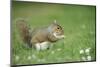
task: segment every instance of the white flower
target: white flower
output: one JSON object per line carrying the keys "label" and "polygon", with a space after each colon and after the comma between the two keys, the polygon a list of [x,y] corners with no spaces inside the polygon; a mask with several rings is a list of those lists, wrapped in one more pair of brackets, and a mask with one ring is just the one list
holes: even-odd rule
{"label": "white flower", "polygon": [[31,56],[28,56],[28,60],[32,59],[31,58]]}
{"label": "white flower", "polygon": [[52,51],[51,54],[54,54],[56,52]]}
{"label": "white flower", "polygon": [[60,47],[59,49],[58,47],[57,51],[61,51]]}
{"label": "white flower", "polygon": [[41,62],[41,59],[36,60],[39,62]]}
{"label": "white flower", "polygon": [[88,55],[89,53],[91,48],[87,48],[85,51]]}
{"label": "white flower", "polygon": [[78,33],[78,36],[81,36],[81,33]]}
{"label": "white flower", "polygon": [[81,27],[83,28],[81,29],[85,29],[86,27],[84,23]]}
{"label": "white flower", "polygon": [[19,60],[19,56],[16,56],[15,59],[18,60]]}
{"label": "white flower", "polygon": [[90,61],[91,60],[91,56],[87,56],[87,60]]}
{"label": "white flower", "polygon": [[44,60],[46,59],[41,59],[42,62],[46,61]]}
{"label": "white flower", "polygon": [[90,34],[94,34],[95,33],[91,31]]}
{"label": "white flower", "polygon": [[43,59],[37,59],[38,62],[45,62],[47,60]]}
{"label": "white flower", "polygon": [[83,59],[81,60],[86,61],[86,58],[84,57],[81,58]]}
{"label": "white flower", "polygon": [[84,52],[84,50],[80,50],[80,54],[83,54]]}
{"label": "white flower", "polygon": [[32,58],[34,58],[35,60],[36,57],[33,53]]}

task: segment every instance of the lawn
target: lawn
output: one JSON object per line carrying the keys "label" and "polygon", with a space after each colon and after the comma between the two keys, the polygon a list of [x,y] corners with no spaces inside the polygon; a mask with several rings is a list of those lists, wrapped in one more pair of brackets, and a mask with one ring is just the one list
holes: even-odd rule
{"label": "lawn", "polygon": [[[12,23],[11,21],[12,27],[12,39],[11,50],[12,54],[11,52],[12,64],[14,65],[18,65],[35,64],[53,63],[71,62],[82,61],[95,61],[96,59],[96,40],[96,28],[95,30],[96,22],[96,7],[94,6],[90,6],[74,5],[56,4],[43,3],[31,2],[25,2],[13,1],[12,4],[11,13]],[[52,43],[55,45],[50,49],[38,52],[33,48],[28,48],[24,46],[24,44],[21,39],[19,35],[19,31],[17,29],[16,24],[16,20],[19,18],[23,18],[28,21],[28,26],[29,24],[31,28],[40,27],[44,26],[49,25],[56,19],[59,24],[63,27],[64,27],[64,33],[66,37],[64,40],[61,40],[55,43]]]}

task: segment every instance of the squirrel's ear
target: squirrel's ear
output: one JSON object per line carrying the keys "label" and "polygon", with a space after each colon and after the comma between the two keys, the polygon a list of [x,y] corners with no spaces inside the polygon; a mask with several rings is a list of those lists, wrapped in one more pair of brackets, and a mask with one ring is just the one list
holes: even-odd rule
{"label": "squirrel's ear", "polygon": [[53,24],[57,24],[56,18],[53,22]]}
{"label": "squirrel's ear", "polygon": [[50,24],[53,25],[57,24],[57,21],[56,20],[52,20],[54,21]]}
{"label": "squirrel's ear", "polygon": [[58,23],[57,22],[55,18],[54,23]]}

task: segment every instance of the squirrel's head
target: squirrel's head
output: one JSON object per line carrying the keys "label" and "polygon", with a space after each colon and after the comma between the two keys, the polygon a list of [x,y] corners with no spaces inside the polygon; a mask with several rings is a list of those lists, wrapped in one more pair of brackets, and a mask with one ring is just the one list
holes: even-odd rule
{"label": "squirrel's head", "polygon": [[56,21],[55,19],[54,21],[49,27],[52,33],[56,38],[61,39],[65,37],[64,34],[63,26],[62,28]]}

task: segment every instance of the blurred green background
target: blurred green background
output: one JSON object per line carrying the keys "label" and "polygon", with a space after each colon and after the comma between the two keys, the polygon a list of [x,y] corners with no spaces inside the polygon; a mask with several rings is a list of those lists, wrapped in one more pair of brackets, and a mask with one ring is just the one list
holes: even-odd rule
{"label": "blurred green background", "polygon": [[[96,35],[95,29],[96,23],[96,6],[87,6],[77,5],[59,4],[42,3],[34,2],[28,2],[12,1],[11,11],[12,25],[12,44],[11,48],[12,54],[11,61],[12,59],[12,64],[17,65],[35,64],[53,63],[69,62],[86,61],[95,61],[96,59],[95,53],[96,47]],[[19,32],[16,27],[16,23],[15,21],[20,18],[25,18],[23,19],[28,20],[28,23],[32,28],[36,27],[40,27],[45,26],[50,24],[56,19],[59,24],[63,27],[64,27],[64,33],[66,37],[64,40],[59,41],[53,44],[56,44],[51,49],[43,51],[38,52],[34,49],[23,47],[23,43],[19,35]],[[85,50],[89,48],[91,48],[89,54],[86,53],[80,54],[81,49],[82,50],[86,51]],[[92,57],[91,58],[90,60],[87,60],[87,57],[88,55]],[[85,59],[81,58],[84,57],[85,57]]]}

